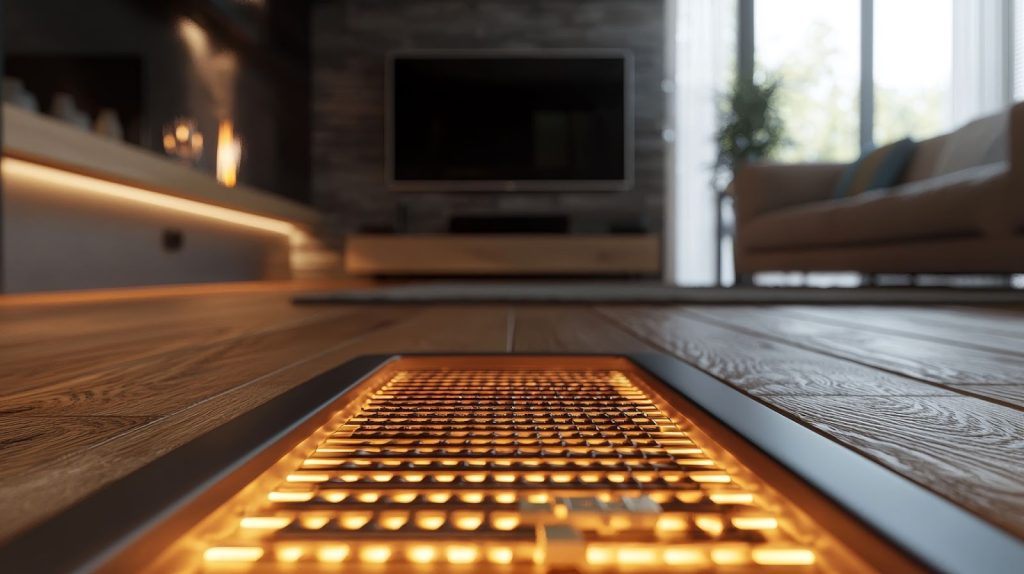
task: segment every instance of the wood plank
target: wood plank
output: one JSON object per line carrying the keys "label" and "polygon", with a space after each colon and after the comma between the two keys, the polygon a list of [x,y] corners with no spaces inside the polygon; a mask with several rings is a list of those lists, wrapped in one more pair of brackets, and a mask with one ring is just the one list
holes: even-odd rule
{"label": "wood plank", "polygon": [[1008,336],[986,330],[979,330],[964,322],[947,319],[949,314],[943,308],[920,308],[859,306],[855,308],[828,306],[778,306],[773,308],[796,316],[827,321],[831,323],[872,329],[893,334],[986,351],[1024,355],[1024,333],[1018,336]]}
{"label": "wood plank", "polygon": [[974,384],[1018,384],[1024,381],[1024,356],[985,351],[908,335],[899,335],[870,328],[861,328],[847,324],[838,324],[823,319],[798,317],[783,310],[767,307],[723,307],[703,307],[693,312],[711,321],[753,334],[839,357],[965,392]]}
{"label": "wood plank", "polygon": [[[308,314],[279,294],[226,294],[204,297],[149,297],[145,298],[48,305],[0,305],[0,322],[4,327],[0,332],[0,350],[9,345],[22,344],[31,345],[55,340],[141,329],[153,329],[164,325],[193,324],[219,318],[227,320],[246,321],[253,317],[276,311],[292,316],[300,317]],[[19,298],[3,296],[0,300]]]}
{"label": "wood plank", "polygon": [[394,322],[405,315],[406,310],[380,309],[374,311],[329,318],[231,338],[178,347],[156,355],[132,358],[75,373],[58,368],[34,374],[27,388],[4,396],[4,408],[39,414],[120,415],[142,416],[165,415],[178,410],[277,368],[326,350],[373,330]]}
{"label": "wood plank", "polygon": [[0,480],[18,478],[25,469],[45,465],[59,466],[63,457],[80,449],[94,445],[154,420],[150,417],[102,416],[96,417],[6,415],[0,416]]}
{"label": "wood plank", "polygon": [[[73,377],[118,367],[126,362],[158,355],[173,350],[192,346],[222,343],[241,336],[294,327],[350,313],[351,309],[343,307],[315,310],[293,306],[278,299],[273,303],[212,308],[182,305],[168,305],[158,313],[132,313],[131,320],[121,320],[116,313],[108,320],[63,321],[58,335],[45,337],[46,330],[22,329],[16,324],[6,329],[0,345],[0,357],[10,357],[9,368],[0,373],[0,397],[39,387],[54,376]],[[47,325],[46,319],[35,322]]]}
{"label": "wood plank", "polygon": [[62,308],[79,305],[138,300],[161,300],[193,297],[200,298],[228,294],[237,296],[260,293],[274,293],[279,296],[283,294],[370,287],[377,284],[373,280],[352,278],[311,278],[276,281],[266,280],[192,284],[168,284],[127,288],[104,288],[92,290],[6,294],[0,296],[0,309],[7,308],[37,309],[42,308]]}
{"label": "wood plank", "polygon": [[1024,339],[1024,307],[1009,305],[1001,305],[997,307],[943,307],[940,312],[928,313],[920,318],[924,324],[944,324],[975,332],[987,333],[1015,338]]}
{"label": "wood plank", "polygon": [[574,306],[538,306],[534,307],[520,307],[515,309],[515,328],[514,351],[522,352],[610,353],[614,354],[644,352],[652,352],[654,348],[624,331],[613,322],[588,307]]}
{"label": "wood plank", "polygon": [[[263,361],[263,372],[194,404],[110,440],[68,454],[59,468],[44,464],[21,472],[17,479],[0,480],[0,508],[5,509],[5,520],[0,522],[0,541],[56,512],[102,486],[134,470],[195,437],[214,428],[320,373],[356,356],[377,353],[412,352],[503,352],[506,347],[508,310],[504,308],[472,307],[437,307],[425,311],[406,305],[400,309],[406,318],[363,335],[350,337],[318,352],[308,352],[285,364]],[[366,311],[371,315],[385,312],[381,307]]]}
{"label": "wood plank", "polygon": [[791,397],[774,396],[765,400],[795,418],[906,477],[935,491],[966,508],[1024,538],[1024,413],[968,397],[864,397],[854,401],[838,397]]}
{"label": "wood plank", "polygon": [[600,311],[643,340],[754,396],[791,395],[831,395],[854,396],[887,395],[952,395],[949,391],[852,362],[839,359],[709,322],[681,307],[602,307]]}
{"label": "wood plank", "polygon": [[991,398],[1006,404],[1018,407],[1024,410],[1024,385],[971,385],[970,390],[972,394],[979,395]]}

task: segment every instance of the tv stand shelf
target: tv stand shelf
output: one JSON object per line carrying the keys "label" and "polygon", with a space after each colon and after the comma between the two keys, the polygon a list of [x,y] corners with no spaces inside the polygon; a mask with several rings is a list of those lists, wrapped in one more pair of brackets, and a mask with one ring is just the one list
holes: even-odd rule
{"label": "tv stand shelf", "polygon": [[660,272],[660,240],[657,234],[572,235],[568,234],[357,234],[346,237],[345,264],[347,274],[365,276],[657,276]]}

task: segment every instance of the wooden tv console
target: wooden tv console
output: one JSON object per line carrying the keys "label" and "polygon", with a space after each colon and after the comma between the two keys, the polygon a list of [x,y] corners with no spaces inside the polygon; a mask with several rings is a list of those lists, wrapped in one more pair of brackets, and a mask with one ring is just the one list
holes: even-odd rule
{"label": "wooden tv console", "polygon": [[347,274],[365,276],[590,276],[657,276],[660,272],[660,236],[652,234],[573,235],[562,234],[357,234],[346,237],[345,266]]}

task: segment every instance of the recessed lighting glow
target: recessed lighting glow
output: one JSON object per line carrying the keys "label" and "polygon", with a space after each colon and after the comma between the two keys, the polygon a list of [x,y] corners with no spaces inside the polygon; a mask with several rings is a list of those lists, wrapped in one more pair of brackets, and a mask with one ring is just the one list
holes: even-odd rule
{"label": "recessed lighting glow", "polygon": [[77,192],[88,193],[175,211],[180,213],[212,219],[223,222],[290,236],[297,231],[296,226],[288,222],[232,209],[143,189],[10,157],[4,157],[0,166],[5,177],[22,178],[33,181],[44,186],[60,186],[73,189]]}

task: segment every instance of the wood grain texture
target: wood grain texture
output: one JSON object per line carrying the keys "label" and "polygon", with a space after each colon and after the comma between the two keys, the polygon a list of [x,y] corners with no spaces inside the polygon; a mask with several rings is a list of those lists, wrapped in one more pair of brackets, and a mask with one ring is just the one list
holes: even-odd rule
{"label": "wood grain texture", "polygon": [[1010,336],[1018,336],[1024,338],[1024,306],[1018,305],[1001,305],[997,307],[946,307],[942,309],[942,313],[935,314],[930,320],[948,322],[961,326],[965,325],[977,330],[1002,334]]}
{"label": "wood grain texture", "polygon": [[[1018,534],[1024,485],[1021,411],[1002,405],[1023,406],[1022,386],[1004,382],[1021,373],[1014,363],[999,364],[1004,376],[999,384],[969,383],[977,398],[954,393],[952,384],[927,383],[898,373],[884,361],[902,360],[920,378],[926,351],[949,343],[954,331],[941,329],[915,334],[898,323],[881,324],[884,309],[868,322],[854,310],[834,309],[835,319],[804,316],[817,309],[633,306],[616,307],[468,305],[440,306],[292,306],[288,289],[242,293],[195,292],[184,288],[182,297],[148,296],[19,305],[0,300],[0,463],[0,539],[42,520],[98,488],[322,372],[358,355],[404,352],[669,352]],[[895,308],[892,321],[929,314],[936,324],[964,323],[984,333],[989,311],[954,310],[948,319],[944,309]],[[967,348],[956,351],[976,360],[960,362],[960,355],[931,359],[945,368],[978,371],[978,357],[1020,357],[1013,352]],[[1012,318],[996,323],[991,332],[1011,338]],[[870,336],[903,343],[897,347],[871,346]]]}
{"label": "wood grain texture", "polygon": [[949,387],[965,388],[975,384],[1016,384],[1021,382],[1024,371],[1024,356],[986,351],[911,335],[901,335],[873,328],[859,327],[849,322],[838,323],[827,319],[808,318],[775,308],[741,306],[731,307],[704,307],[694,312],[707,319],[758,336],[786,342],[796,346],[829,354],[932,383]]}
{"label": "wood grain texture", "polygon": [[967,397],[861,397],[856,400],[848,400],[838,397],[776,397],[765,399],[791,416],[907,477],[943,495],[964,507],[1024,538],[1024,413]]}
{"label": "wood grain texture", "polygon": [[970,390],[973,394],[988,397],[1019,408],[1024,410],[1024,384],[1018,385],[971,385]]}
{"label": "wood grain texture", "polygon": [[11,479],[17,479],[25,469],[47,465],[60,467],[65,456],[78,450],[127,432],[153,420],[149,417],[100,416],[96,417],[7,415],[0,416],[0,482]]}
{"label": "wood grain texture", "polygon": [[82,370],[81,374],[71,375],[65,369],[55,368],[52,377],[40,373],[31,378],[32,388],[4,396],[5,407],[41,414],[136,415],[161,415],[170,413],[264,374],[271,369],[285,367],[299,358],[318,353],[399,319],[404,312],[379,310],[372,313],[356,314],[307,322],[299,325],[174,348],[154,356],[131,357],[120,363]]}
{"label": "wood grain texture", "polygon": [[636,336],[753,395],[835,395],[850,396],[873,395],[948,395],[952,392],[852,362],[837,359],[780,342],[710,323],[685,308],[645,307],[605,307],[600,310]]}
{"label": "wood grain texture", "polygon": [[162,306],[159,313],[133,311],[124,318],[113,312],[110,317],[64,317],[35,321],[49,326],[54,331],[48,337],[46,329],[39,331],[21,324],[12,324],[0,338],[0,357],[18,357],[0,375],[0,397],[48,386],[57,378],[65,379],[122,368],[127,362],[144,360],[172,350],[200,346],[210,347],[231,342],[239,337],[250,337],[262,333],[300,327],[304,323],[345,315],[349,311],[340,309],[317,313],[284,307],[279,297],[275,304],[202,306],[170,303]]}
{"label": "wood grain texture", "polygon": [[1024,356],[1024,334],[1011,335],[980,328],[974,324],[948,320],[946,313],[940,310],[907,308],[894,310],[886,307],[868,306],[859,306],[855,309],[841,307],[809,306],[787,306],[774,308],[796,316],[827,321],[834,324],[866,328],[903,337],[907,336],[928,341],[965,348]]}
{"label": "wood grain texture", "polygon": [[[5,520],[0,522],[0,540],[56,512],[105,484],[136,469],[193,438],[218,426],[314,376],[357,356],[378,353],[413,352],[504,352],[506,344],[508,313],[506,309],[465,307],[429,309],[404,307],[399,310],[402,319],[368,328],[358,336],[339,334],[333,345],[317,349],[293,348],[291,360],[285,365],[264,355],[249,355],[249,361],[262,367],[247,379],[236,379],[233,385],[190,405],[112,438],[67,451],[60,466],[56,467],[39,460],[37,465],[11,464],[17,479],[0,480],[0,509],[4,510]],[[373,309],[368,317],[380,315],[382,310]],[[7,462],[0,460],[0,470]]]}
{"label": "wood grain texture", "polygon": [[653,347],[618,327],[606,317],[597,313],[589,307],[573,306],[517,307],[514,312],[514,352],[553,352],[608,353],[617,354],[655,351]]}

